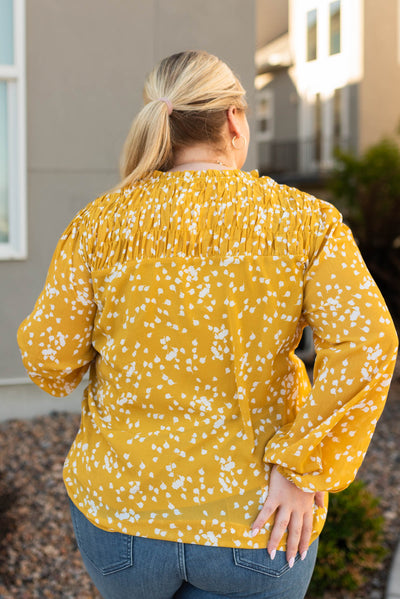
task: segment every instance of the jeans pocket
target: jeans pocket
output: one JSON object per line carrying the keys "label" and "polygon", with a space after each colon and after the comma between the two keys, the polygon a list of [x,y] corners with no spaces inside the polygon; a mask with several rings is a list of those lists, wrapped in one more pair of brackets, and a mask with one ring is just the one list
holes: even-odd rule
{"label": "jeans pocket", "polygon": [[117,532],[111,532],[105,531],[97,527],[90,522],[70,500],[70,506],[73,525],[78,546],[83,558],[88,560],[95,569],[105,576],[127,568],[133,565],[133,537],[129,535]]}
{"label": "jeans pocket", "polygon": [[[234,548],[233,553],[234,561],[237,566],[251,570],[271,577],[278,578],[290,570],[286,557],[286,552],[282,551],[277,551],[275,558],[272,561],[266,549],[240,549]],[[301,555],[297,554],[295,560],[295,562],[299,560]]]}

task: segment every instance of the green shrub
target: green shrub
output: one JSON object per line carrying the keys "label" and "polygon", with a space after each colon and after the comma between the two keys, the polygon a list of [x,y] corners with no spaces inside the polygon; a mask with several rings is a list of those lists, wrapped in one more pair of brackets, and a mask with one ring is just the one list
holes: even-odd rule
{"label": "green shrub", "polygon": [[398,241],[400,229],[400,148],[396,141],[389,139],[385,139],[372,146],[360,157],[340,151],[336,151],[337,166],[331,180],[331,189],[346,213],[350,225],[362,248],[373,252],[377,249],[388,249],[393,247]]}
{"label": "green shrub", "polygon": [[384,533],[384,521],[379,508],[379,500],[368,491],[362,481],[355,481],[348,489],[339,493],[330,495],[330,502],[328,516],[324,529],[321,535],[316,566],[307,597],[321,597],[325,591],[344,590],[352,591],[361,587],[366,581],[369,574],[380,567],[381,562],[387,553],[383,545]]}
{"label": "green shrub", "polygon": [[333,195],[332,200],[343,212],[354,234],[366,262],[397,322],[400,323],[400,153],[400,145],[394,140],[384,139],[365,151],[363,155],[357,156],[340,151],[336,153],[337,166],[333,173],[330,183],[330,189]]}

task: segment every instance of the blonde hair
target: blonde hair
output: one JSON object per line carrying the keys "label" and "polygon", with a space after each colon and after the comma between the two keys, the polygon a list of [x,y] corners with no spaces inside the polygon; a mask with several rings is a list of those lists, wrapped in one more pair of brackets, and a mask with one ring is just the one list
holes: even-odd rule
{"label": "blonde hair", "polygon": [[144,98],[145,104],[134,120],[125,142],[121,158],[120,169],[122,180],[118,187],[125,187],[144,177],[154,170],[166,171],[173,166],[174,154],[180,148],[196,143],[208,142],[217,146],[222,142],[221,133],[228,107],[233,106],[240,110],[246,110],[245,91],[237,78],[226,64],[216,57],[204,51],[187,51],[164,58],[148,76],[144,88]]}

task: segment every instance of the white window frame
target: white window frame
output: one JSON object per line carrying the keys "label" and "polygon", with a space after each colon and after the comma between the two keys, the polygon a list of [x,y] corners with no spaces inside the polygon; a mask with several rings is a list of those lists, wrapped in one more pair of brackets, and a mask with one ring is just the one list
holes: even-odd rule
{"label": "white window frame", "polygon": [[7,111],[8,123],[9,181],[8,209],[9,229],[9,238],[7,242],[0,242],[0,260],[18,260],[27,258],[27,189],[26,146],[26,85],[25,34],[25,0],[13,0],[14,17],[13,21],[14,29],[14,65],[0,65],[0,81],[7,83]]}

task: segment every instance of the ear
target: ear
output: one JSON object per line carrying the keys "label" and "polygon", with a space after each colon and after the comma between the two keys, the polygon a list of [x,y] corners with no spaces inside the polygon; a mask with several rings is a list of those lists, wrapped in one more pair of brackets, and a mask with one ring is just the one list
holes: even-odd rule
{"label": "ear", "polygon": [[227,120],[230,133],[234,136],[238,137],[241,135],[240,124],[239,110],[234,106],[230,106],[227,111]]}

